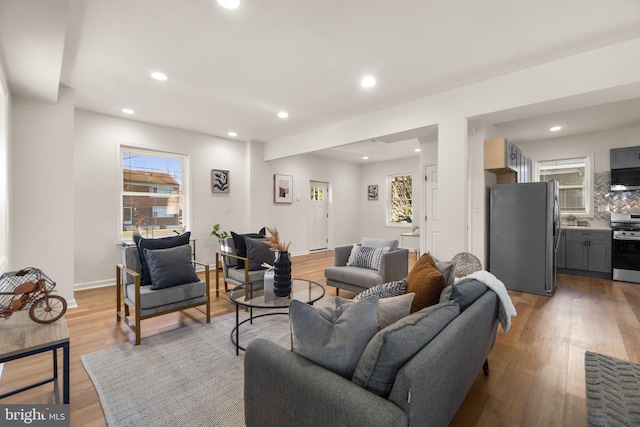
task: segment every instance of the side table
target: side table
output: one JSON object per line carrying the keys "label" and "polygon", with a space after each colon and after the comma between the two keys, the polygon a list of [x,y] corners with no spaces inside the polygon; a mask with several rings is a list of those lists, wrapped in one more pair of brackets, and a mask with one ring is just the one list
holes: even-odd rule
{"label": "side table", "polygon": [[50,378],[0,395],[0,399],[52,382],[54,383],[55,403],[60,404],[58,373],[58,349],[62,347],[63,355],[63,396],[62,403],[69,404],[70,386],[69,382],[70,360],[69,333],[64,316],[60,319],[50,324],[40,324],[32,321],[29,317],[28,310],[15,311],[10,317],[0,320],[0,363],[6,362],[25,357],[49,351],[53,353],[53,376]]}

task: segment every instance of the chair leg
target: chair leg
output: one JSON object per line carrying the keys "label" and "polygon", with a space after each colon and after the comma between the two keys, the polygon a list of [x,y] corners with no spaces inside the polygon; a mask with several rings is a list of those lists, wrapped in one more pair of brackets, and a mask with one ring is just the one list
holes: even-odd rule
{"label": "chair leg", "polygon": [[336,296],[339,296],[339,288],[336,287]]}
{"label": "chair leg", "polygon": [[483,371],[485,376],[490,376],[490,370],[489,368],[488,359],[486,359],[483,365]]}

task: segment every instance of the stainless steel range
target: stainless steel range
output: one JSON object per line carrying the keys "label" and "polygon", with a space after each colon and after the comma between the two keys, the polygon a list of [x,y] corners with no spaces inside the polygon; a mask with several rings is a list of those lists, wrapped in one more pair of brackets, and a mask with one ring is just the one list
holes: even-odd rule
{"label": "stainless steel range", "polygon": [[613,247],[612,252],[613,280],[619,280],[640,283],[640,213],[636,214],[622,213],[611,213],[611,226],[613,230]]}

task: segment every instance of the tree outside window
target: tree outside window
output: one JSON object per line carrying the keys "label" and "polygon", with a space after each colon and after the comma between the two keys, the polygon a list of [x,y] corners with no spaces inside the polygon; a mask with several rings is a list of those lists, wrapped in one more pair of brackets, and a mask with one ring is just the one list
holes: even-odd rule
{"label": "tree outside window", "polygon": [[412,224],[412,175],[393,175],[388,178],[389,186],[389,204],[388,217],[387,221],[388,225],[395,225]]}

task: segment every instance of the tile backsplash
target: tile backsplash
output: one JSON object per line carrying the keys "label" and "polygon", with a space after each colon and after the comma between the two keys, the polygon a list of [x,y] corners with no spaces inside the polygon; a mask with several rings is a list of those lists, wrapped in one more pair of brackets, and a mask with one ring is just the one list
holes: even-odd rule
{"label": "tile backsplash", "polygon": [[610,222],[610,212],[622,212],[626,213],[631,212],[640,213],[640,191],[610,192],[611,175],[609,170],[604,172],[598,172],[594,173],[594,179],[595,183],[594,190],[594,213],[593,220]]}

